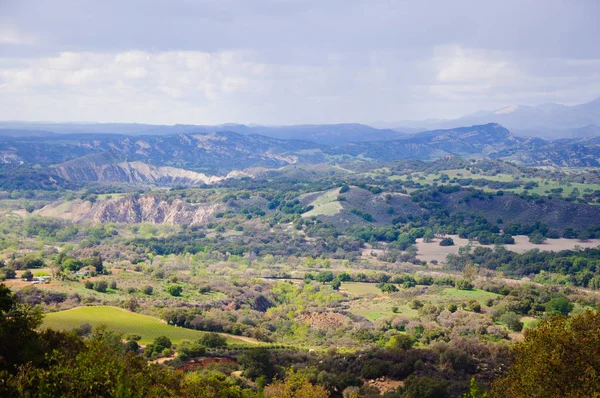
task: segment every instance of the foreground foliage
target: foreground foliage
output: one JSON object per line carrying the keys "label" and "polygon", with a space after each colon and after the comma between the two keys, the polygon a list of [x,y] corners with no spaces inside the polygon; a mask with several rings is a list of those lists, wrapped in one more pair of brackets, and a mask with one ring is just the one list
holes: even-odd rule
{"label": "foreground foliage", "polygon": [[506,376],[495,383],[493,391],[493,397],[600,397],[600,312],[589,312],[569,318],[565,317],[552,317],[544,321],[536,328],[526,331],[525,341],[515,346],[516,360]]}

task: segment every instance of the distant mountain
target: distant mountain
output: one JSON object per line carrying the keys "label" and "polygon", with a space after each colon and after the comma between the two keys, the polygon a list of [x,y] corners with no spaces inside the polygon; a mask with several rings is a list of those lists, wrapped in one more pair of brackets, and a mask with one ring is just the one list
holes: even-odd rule
{"label": "distant mountain", "polygon": [[156,166],[169,166],[214,175],[224,175],[233,170],[238,170],[250,167],[278,167],[298,163],[316,163],[324,161],[323,146],[308,141],[294,140],[283,140],[257,135],[243,135],[231,132],[219,132],[211,134],[195,134],[132,136],[109,134],[60,135],[48,137],[0,137],[0,162],[9,163],[44,164],[60,164],[84,156],[106,152],[117,154],[120,162],[130,162],[139,161]]}
{"label": "distant mountain", "polygon": [[175,125],[171,126],[161,125],[113,123],[41,123],[19,122],[0,122],[0,136],[24,137],[29,136],[47,136],[53,134],[79,135],[84,134],[112,134],[136,136],[143,135],[205,134],[221,132],[232,132],[244,135],[251,135],[255,134],[275,138],[289,140],[304,140],[326,145],[338,145],[354,141],[367,141],[390,140],[401,138],[403,134],[391,129],[379,129],[357,123],[310,125],[270,126],[235,124],[227,124],[211,126],[199,125]]}
{"label": "distant mountain", "polygon": [[506,148],[517,148],[528,143],[528,140],[516,137],[505,128],[495,123],[452,129],[436,130],[419,133],[400,140],[376,142],[355,142],[331,149],[329,153],[342,154],[349,154],[353,156],[383,161],[410,159],[424,160],[435,159],[450,155],[462,156],[479,155],[485,156]]}
{"label": "distant mountain", "polygon": [[454,128],[462,126],[485,124],[491,122],[503,125],[517,135],[542,137],[547,138],[569,138],[598,135],[600,128],[600,97],[587,103],[571,106],[550,103],[537,106],[514,105],[491,111],[480,111],[452,120],[408,121],[398,123],[397,131],[404,131],[417,127],[425,129]]}
{"label": "distant mountain", "polygon": [[[433,160],[451,156],[510,160],[528,165],[574,167],[600,167],[600,137],[582,137],[548,141],[538,138],[524,138],[515,135],[506,128],[496,123],[449,129],[440,129],[404,136],[400,139],[347,142],[339,145],[326,145],[304,140],[274,138],[261,135],[226,132],[136,136],[113,134],[64,134],[13,136],[0,136],[0,171],[0,189],[11,190],[24,185],[36,188],[75,186],[88,183],[116,183],[151,184],[164,186],[212,184],[228,178],[262,176],[268,175],[267,170],[286,168],[287,175],[305,175],[312,172],[309,166],[313,165],[321,170],[339,162],[356,161],[386,162],[400,160]],[[256,172],[245,172],[250,168],[256,168]],[[331,168],[330,173],[340,172]]]}

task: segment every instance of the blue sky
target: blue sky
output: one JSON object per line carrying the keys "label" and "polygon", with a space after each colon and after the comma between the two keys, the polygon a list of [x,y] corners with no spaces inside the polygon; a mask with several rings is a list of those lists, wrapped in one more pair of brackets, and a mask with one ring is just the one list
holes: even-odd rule
{"label": "blue sky", "polygon": [[228,122],[275,124],[398,121],[410,119],[451,118],[482,109],[494,109],[513,104],[534,105],[549,102],[577,104],[600,96],[600,2],[595,0],[559,1],[486,1],[272,0],[170,1],[0,0],[0,120],[78,121],[212,124]]}

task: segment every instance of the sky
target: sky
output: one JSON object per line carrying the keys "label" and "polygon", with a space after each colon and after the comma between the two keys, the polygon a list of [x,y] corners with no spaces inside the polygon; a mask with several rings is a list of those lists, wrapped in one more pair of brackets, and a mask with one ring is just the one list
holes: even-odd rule
{"label": "sky", "polygon": [[380,124],[409,120],[453,118],[483,109],[497,109],[514,104],[534,105],[551,102],[571,105],[592,100],[600,95],[600,0],[405,1],[375,0],[0,0],[0,120],[126,122],[165,124],[212,124],[227,123],[292,124],[354,122]]}

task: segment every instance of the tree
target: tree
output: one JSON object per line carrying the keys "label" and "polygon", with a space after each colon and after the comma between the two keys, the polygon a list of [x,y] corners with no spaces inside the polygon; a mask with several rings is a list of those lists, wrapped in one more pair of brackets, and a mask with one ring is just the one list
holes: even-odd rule
{"label": "tree", "polygon": [[147,295],[152,295],[153,293],[153,287],[149,285],[145,285],[147,286],[143,286],[141,289],[142,292]]}
{"label": "tree", "polygon": [[448,381],[425,377],[410,376],[406,379],[402,397],[409,398],[444,398],[448,396],[447,392],[449,384]]}
{"label": "tree", "polygon": [[339,279],[337,279],[337,278],[333,280],[331,284],[332,289],[337,291],[341,287],[341,283]]}
{"label": "tree", "polygon": [[589,311],[571,318],[563,317],[551,317],[544,320],[535,328],[526,330],[524,341],[515,345],[513,349],[515,360],[509,369],[507,375],[494,383],[491,396],[512,398],[539,397],[587,397],[600,396],[600,311]]}
{"label": "tree", "polygon": [[98,292],[105,293],[106,293],[108,288],[108,284],[107,281],[103,280],[99,280],[99,281],[94,282],[94,290]]}
{"label": "tree", "polygon": [[546,305],[546,312],[550,315],[568,315],[573,309],[574,305],[564,298],[552,298]]}
{"label": "tree", "polygon": [[170,348],[172,345],[172,343],[170,339],[166,336],[163,335],[156,338],[155,339],[153,343],[156,346],[161,346],[164,348]]}
{"label": "tree", "polygon": [[449,237],[446,237],[442,239],[439,244],[441,246],[453,246],[454,244],[454,243],[453,239]]}
{"label": "tree", "polygon": [[330,282],[334,280],[334,276],[333,272],[329,271],[325,271],[318,273],[315,279],[319,282],[323,283]]}
{"label": "tree", "polygon": [[279,398],[325,398],[329,397],[329,392],[322,386],[311,384],[307,375],[299,374],[290,369],[285,379],[281,381],[276,381],[265,388],[264,395],[268,397]]}
{"label": "tree", "polygon": [[166,290],[172,296],[180,296],[183,290],[183,289],[180,285],[172,284],[173,285],[169,285]]}
{"label": "tree", "polygon": [[42,319],[42,315],[39,309],[29,306],[21,304],[11,290],[3,284],[0,284],[0,342],[0,371],[5,370],[11,372],[16,371],[16,367],[26,363],[34,359],[37,353],[37,348],[39,344],[39,337],[35,330],[41,325]]}
{"label": "tree", "polygon": [[543,244],[546,240],[545,236],[543,236],[540,232],[536,231],[529,235],[529,242],[533,243],[534,244]]}
{"label": "tree", "polygon": [[27,270],[23,272],[21,276],[22,279],[29,281],[33,280],[33,273],[29,270]]}
{"label": "tree", "polygon": [[390,338],[386,344],[385,347],[389,349],[399,349],[406,350],[411,349],[415,342],[411,336],[403,334],[398,334],[390,337]]}
{"label": "tree", "polygon": [[216,333],[206,333],[199,339],[199,343],[206,347],[213,348],[227,347],[227,342],[226,338]]}
{"label": "tree", "polygon": [[473,289],[473,286],[470,280],[466,279],[459,279],[461,280],[457,280],[455,284],[455,287],[460,290],[469,290]]}
{"label": "tree", "polygon": [[431,242],[435,237],[435,235],[431,229],[429,229],[424,233],[423,237],[423,241],[426,242]]}
{"label": "tree", "polygon": [[499,320],[507,325],[507,327],[511,330],[516,332],[520,332],[523,328],[523,322],[520,321],[520,318],[516,313],[512,312],[507,312],[500,316]]}
{"label": "tree", "polygon": [[6,279],[15,279],[16,277],[16,272],[14,268],[10,267],[5,267],[3,270],[4,274]]}
{"label": "tree", "polygon": [[380,290],[384,293],[388,293],[386,294],[397,292],[398,290],[398,289],[394,284],[388,283],[383,283],[379,284],[379,286]]}
{"label": "tree", "polygon": [[275,375],[275,369],[271,361],[270,354],[268,350],[264,348],[252,348],[254,349],[247,350],[239,356],[238,361],[244,370],[244,376],[254,380],[262,376],[269,380]]}

